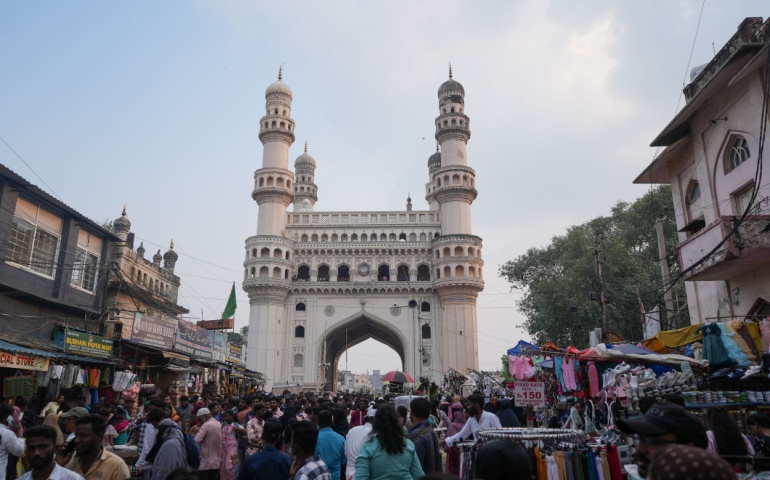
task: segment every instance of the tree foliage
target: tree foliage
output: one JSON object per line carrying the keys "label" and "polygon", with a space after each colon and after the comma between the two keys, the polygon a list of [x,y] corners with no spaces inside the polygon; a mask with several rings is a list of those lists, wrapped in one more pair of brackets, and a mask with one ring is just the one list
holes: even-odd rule
{"label": "tree foliage", "polygon": [[[627,340],[640,340],[643,336],[640,301],[649,312],[656,304],[665,307],[659,262],[655,220],[664,214],[664,232],[672,281],[679,272],[678,256],[674,247],[678,241],[673,212],[674,212],[670,186],[658,186],[633,203],[619,202],[612,208],[611,214],[568,228],[565,234],[555,236],[546,247],[529,249],[526,253],[500,267],[499,274],[512,284],[512,288],[523,292],[516,305],[527,318],[523,325],[536,343],[551,341],[561,346],[572,345],[580,348],[587,346],[591,329],[601,327],[601,305],[589,299],[589,292],[598,290],[595,249],[596,234],[602,237],[599,255],[603,262],[605,292],[612,300],[607,309],[607,328]],[[678,280],[672,289],[680,307],[666,327],[689,324],[682,280]]]}

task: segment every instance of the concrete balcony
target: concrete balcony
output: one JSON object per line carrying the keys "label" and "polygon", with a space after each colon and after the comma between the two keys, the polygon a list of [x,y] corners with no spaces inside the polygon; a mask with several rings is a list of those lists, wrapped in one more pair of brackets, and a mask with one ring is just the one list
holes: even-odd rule
{"label": "concrete balcony", "polygon": [[739,218],[735,216],[722,216],[677,246],[682,270],[685,270],[696,264],[694,268],[683,276],[686,281],[700,281],[729,280],[754,270],[767,268],[770,264],[770,231],[763,231],[770,223],[770,215],[754,215],[748,217],[735,233],[728,238],[715,252],[698,264],[701,259],[706,256],[726,237],[730,234]]}

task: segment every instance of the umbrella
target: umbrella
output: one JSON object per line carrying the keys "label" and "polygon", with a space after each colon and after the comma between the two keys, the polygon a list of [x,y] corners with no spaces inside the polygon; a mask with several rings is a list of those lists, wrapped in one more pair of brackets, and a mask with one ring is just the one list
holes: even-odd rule
{"label": "umbrella", "polygon": [[393,383],[414,383],[414,379],[410,376],[404,372],[398,371],[390,371],[381,377],[382,381],[387,381]]}

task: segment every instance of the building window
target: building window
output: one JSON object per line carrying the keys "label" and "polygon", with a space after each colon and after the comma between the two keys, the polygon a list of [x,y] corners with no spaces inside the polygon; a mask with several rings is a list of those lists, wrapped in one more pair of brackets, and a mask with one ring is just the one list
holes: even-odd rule
{"label": "building window", "polygon": [[295,327],[295,338],[304,338],[305,336],[305,330],[304,326],[299,325]]}
{"label": "building window", "polygon": [[298,302],[295,307],[295,311],[306,311],[306,305],[302,302]]}
{"label": "building window", "polygon": [[687,196],[687,203],[692,204],[698,201],[701,197],[701,190],[698,182],[694,180],[690,185],[688,189]]}
{"label": "building window", "polygon": [[431,339],[431,329],[429,325],[428,324],[424,324],[421,329],[422,331],[422,339]]}
{"label": "building window", "polygon": [[429,312],[431,311],[431,307],[429,302],[422,302],[421,305],[421,312]]}
{"label": "building window", "polygon": [[20,218],[15,216],[13,222],[8,245],[8,254],[10,261],[31,270],[49,277],[54,277],[55,263],[59,240],[58,236]]}
{"label": "building window", "polygon": [[740,136],[736,136],[733,141],[729,152],[727,168],[728,173],[744,162],[750,157],[750,153],[748,143],[744,137]]}
{"label": "building window", "polygon": [[71,284],[91,292],[94,291],[96,282],[99,257],[83,249],[78,247],[72,273]]}
{"label": "building window", "polygon": [[737,192],[733,195],[736,211],[736,215],[743,215],[750,207],[750,203],[753,193],[754,188],[753,184]]}
{"label": "building window", "polygon": [[294,355],[293,364],[294,368],[302,368],[304,363],[303,355],[299,354],[295,354],[297,355]]}

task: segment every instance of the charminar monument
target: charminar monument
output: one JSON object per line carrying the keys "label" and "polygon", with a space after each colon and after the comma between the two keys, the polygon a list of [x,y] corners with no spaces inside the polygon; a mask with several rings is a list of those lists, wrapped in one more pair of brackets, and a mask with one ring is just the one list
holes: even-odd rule
{"label": "charminar monument", "polygon": [[317,163],[307,149],[289,166],[289,150],[295,139],[295,122],[291,115],[293,92],[278,73],[278,80],[267,88],[265,114],[260,120],[259,137],[263,145],[262,166],[255,171],[252,197],[259,207],[256,234],[245,240],[244,287],[250,302],[247,366],[268,376],[267,389],[275,385],[300,384],[307,389],[332,390],[341,353],[371,337],[394,349],[402,360],[403,370],[414,376],[439,381],[443,373],[453,369],[464,372],[466,368],[478,368],[476,295],[483,290],[482,239],[472,234],[471,206],[477,195],[475,173],[468,163],[467,143],[471,135],[469,117],[465,114],[464,87],[452,77],[451,66],[448,80],[438,88],[438,116],[434,121],[438,150],[428,158],[425,194],[430,210],[413,210],[409,198],[403,211],[317,211],[319,189],[314,180]]}

